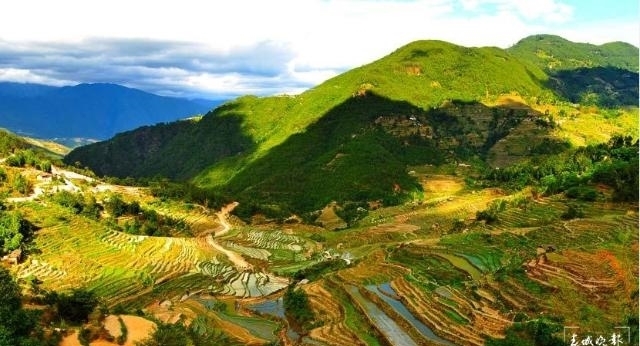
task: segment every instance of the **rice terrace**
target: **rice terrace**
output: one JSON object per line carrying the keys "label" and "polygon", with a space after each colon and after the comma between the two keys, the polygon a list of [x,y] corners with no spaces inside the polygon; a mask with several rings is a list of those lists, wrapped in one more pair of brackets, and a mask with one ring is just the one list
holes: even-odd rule
{"label": "rice terrace", "polygon": [[[524,39],[510,49],[462,47],[440,41],[417,41],[375,62],[346,72],[297,96],[243,97],[229,101],[202,117],[149,126],[116,135],[113,139],[57,153],[50,142],[30,140],[3,130],[0,134],[0,190],[3,196],[0,213],[0,252],[4,256],[0,273],[0,345],[569,345],[573,337],[623,338],[623,344],[638,344],[638,73],[615,60],[627,52],[637,64],[638,47],[577,44],[554,36],[539,35]],[[577,68],[583,50],[612,62],[585,61]],[[557,48],[578,55],[564,60]],[[566,69],[547,69],[552,62]],[[555,50],[551,62],[544,50]]]}

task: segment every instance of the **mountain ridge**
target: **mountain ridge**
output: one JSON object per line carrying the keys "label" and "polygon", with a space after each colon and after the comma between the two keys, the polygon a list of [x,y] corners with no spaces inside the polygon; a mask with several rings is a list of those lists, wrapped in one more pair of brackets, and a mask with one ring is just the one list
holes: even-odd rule
{"label": "mountain ridge", "polygon": [[639,72],[638,53],[638,47],[628,43],[619,41],[606,43],[599,45],[584,43],[573,42],[556,35],[532,35],[522,39],[512,46],[506,49],[511,54],[519,58],[529,61],[546,70],[560,70],[599,66],[604,67],[610,66],[635,72]]}
{"label": "mountain ridge", "polygon": [[24,84],[4,82],[0,84],[0,125],[18,133],[40,138],[89,138],[103,140],[111,137],[117,133],[133,129],[140,126],[172,121],[207,112],[221,101],[211,101],[207,104],[201,100],[196,102],[184,99],[154,95],[141,90],[110,83],[85,83],[72,86],[57,87],[28,83]]}
{"label": "mountain ridge", "polygon": [[[221,190],[235,197],[244,198],[238,213],[269,209],[276,214],[314,210],[332,200],[343,202],[381,199],[392,205],[421,192],[415,181],[405,175],[409,164],[451,164],[464,160],[485,166],[490,159],[499,162],[512,162],[511,158],[492,159],[489,155],[503,155],[490,149],[506,137],[531,145],[518,147],[518,157],[550,140],[554,148],[565,148],[564,139],[554,137],[554,115],[570,113],[572,97],[593,94],[592,78],[570,90],[561,90],[563,79],[574,81],[576,75],[551,75],[529,60],[518,59],[508,51],[493,47],[468,48],[441,41],[422,40],[410,43],[375,61],[346,72],[296,96],[263,97],[245,96],[225,103],[189,126],[177,122],[157,129],[173,134],[162,143],[137,139],[145,156],[134,169],[128,168],[133,156],[127,146],[120,147],[113,141],[95,144],[74,150],[66,159],[96,169],[98,174],[110,176],[121,161],[118,176],[149,177],[159,175],[178,180],[189,180],[203,187]],[[637,87],[612,85],[612,97],[603,99],[613,107],[637,106],[628,95],[637,95]],[[115,138],[122,143],[141,135],[143,129]],[[327,165],[341,161],[350,162],[341,169]],[[500,103],[504,95],[512,95],[516,102]],[[616,70],[605,69],[614,79],[619,77]],[[238,145],[228,150],[226,138]],[[153,130],[145,128],[146,136],[152,136]],[[621,70],[633,77],[635,71]],[[593,105],[598,107],[600,100],[596,99]],[[616,97],[621,90],[625,97]]]}

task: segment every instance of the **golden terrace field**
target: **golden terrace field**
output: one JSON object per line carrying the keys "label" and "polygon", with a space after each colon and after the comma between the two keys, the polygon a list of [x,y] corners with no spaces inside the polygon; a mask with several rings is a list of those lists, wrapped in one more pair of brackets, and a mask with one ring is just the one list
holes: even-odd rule
{"label": "golden terrace field", "polygon": [[588,334],[624,339],[629,344],[638,344],[638,47],[621,42],[598,45],[575,43],[553,35],[533,35],[507,49],[464,47],[441,41],[427,40],[412,42],[371,63],[340,74],[296,96],[245,96],[229,101],[202,116],[130,130],[105,141],[76,148],[61,158],[59,147],[0,131],[0,253],[3,257],[0,278],[0,344],[56,346],[60,344],[130,344],[142,337],[141,345],[461,345],[566,345],[566,326],[583,342]]}
{"label": "golden terrace field", "polygon": [[[82,194],[93,194],[100,200],[117,190],[124,201],[140,200],[142,206],[154,206],[160,213],[184,220],[195,236],[156,237],[123,233],[101,218],[93,219],[76,214],[43,195],[34,200],[11,204],[38,228],[28,255],[21,264],[9,268],[35,295],[36,289],[62,291],[81,285],[95,293],[106,307],[119,312],[140,313],[146,318],[167,323],[182,321],[196,330],[219,330],[238,343],[257,345],[280,341],[291,344],[364,345],[403,344],[429,345],[435,343],[473,345],[486,344],[488,338],[504,339],[516,325],[540,319],[551,326],[578,325],[587,330],[608,330],[622,323],[637,310],[638,205],[604,202],[583,202],[579,206],[584,216],[564,221],[560,216],[574,203],[561,196],[535,197],[529,189],[513,194],[497,188],[468,188],[460,177],[435,172],[429,167],[413,167],[412,172],[423,184],[424,196],[413,203],[374,210],[353,228],[330,232],[296,223],[247,225],[223,212],[153,198],[145,190],[90,184],[71,178]],[[297,271],[312,281],[298,286],[307,293],[315,322],[302,328],[285,315],[281,295]],[[493,223],[475,220],[476,214],[498,200],[504,205]],[[35,278],[39,284],[28,286]]]}

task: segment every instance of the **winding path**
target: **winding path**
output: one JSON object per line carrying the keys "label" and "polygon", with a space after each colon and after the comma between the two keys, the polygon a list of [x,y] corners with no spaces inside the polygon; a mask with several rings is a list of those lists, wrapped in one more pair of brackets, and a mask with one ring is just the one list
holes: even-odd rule
{"label": "winding path", "polygon": [[[226,255],[229,260],[233,263],[240,272],[247,270],[252,269],[252,265],[245,260],[242,256],[235,252],[225,248],[215,241],[213,235],[209,234],[206,238],[207,243],[220,252]],[[215,233],[215,237],[219,237],[229,232],[232,227],[227,219],[228,215],[239,203],[238,202],[234,202],[224,207],[216,214],[223,228],[221,231]]]}
{"label": "winding path", "polygon": [[216,214],[221,225],[223,226],[223,230],[215,233],[215,237],[220,237],[224,235],[229,232],[232,227],[231,226],[227,219],[230,212],[238,206],[239,204],[238,202],[234,202],[224,207],[217,213]]}

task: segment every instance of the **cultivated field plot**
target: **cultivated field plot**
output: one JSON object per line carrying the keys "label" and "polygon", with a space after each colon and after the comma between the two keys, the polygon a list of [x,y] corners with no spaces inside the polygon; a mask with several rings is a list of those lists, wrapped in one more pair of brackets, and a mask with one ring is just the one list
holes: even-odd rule
{"label": "cultivated field plot", "polygon": [[[435,205],[396,208],[396,218],[389,209],[382,210],[372,218],[385,219],[379,226],[365,227],[356,232],[344,232],[345,236],[331,239],[348,247],[352,244],[360,247],[372,237],[378,242],[377,251],[373,247],[351,268],[342,270],[319,284],[307,287],[312,304],[324,321],[323,326],[313,330],[309,337],[332,344],[442,344],[483,345],[488,337],[501,339],[513,324],[537,316],[562,316],[563,322],[592,330],[606,330],[624,322],[637,310],[638,260],[638,222],[637,206],[606,203],[583,203],[583,218],[564,220],[560,217],[572,202],[559,197],[541,199],[520,207],[510,205],[498,215],[498,220],[489,224],[472,221],[473,213],[497,198],[511,197],[487,189],[468,196],[460,196],[459,208],[445,205],[454,201],[441,202]],[[441,233],[436,227],[418,227],[428,220],[439,220],[440,227],[456,220],[445,218],[451,215],[465,221],[465,228]],[[373,329],[376,341],[369,340],[357,331],[365,325]],[[346,327],[349,340],[338,340],[329,332]],[[355,310],[367,317],[359,320],[348,316],[349,310]],[[418,226],[417,230],[406,225]]]}
{"label": "cultivated field plot", "polygon": [[[17,268],[17,276],[23,278],[33,276],[42,282],[43,288],[53,288],[58,289],[74,287],[79,282],[87,283],[99,296],[104,297],[110,302],[116,302],[172,278],[194,271],[199,263],[216,257],[218,253],[206,245],[206,242],[196,238],[167,238],[132,235],[108,229],[99,223],[65,214],[67,210],[58,210],[60,217],[67,217],[71,221],[50,227],[43,227],[38,231],[34,241],[37,249],[45,249],[42,253],[30,255],[28,259]],[[56,206],[50,206],[46,212],[50,212]]]}
{"label": "cultivated field plot", "polygon": [[[123,233],[98,220],[79,216],[62,207],[27,201],[21,208],[38,229],[34,238],[34,250],[14,270],[19,279],[38,279],[44,289],[67,290],[82,282],[109,306],[144,312],[158,320],[173,323],[179,321],[226,332],[243,344],[259,345],[283,339],[292,344],[329,345],[484,345],[490,338],[505,338],[516,325],[548,315],[550,320],[602,331],[625,322],[637,310],[638,262],[638,206],[600,202],[575,202],[560,196],[532,199],[524,192],[511,195],[495,188],[468,190],[460,178],[419,172],[426,193],[420,202],[375,210],[350,229],[327,231],[299,224],[230,225],[227,212],[207,211],[199,206],[155,202],[160,213],[182,220],[197,230],[192,237],[153,237]],[[281,302],[286,286],[307,275],[314,280],[299,287],[305,291],[316,320],[310,329],[304,330],[291,321]],[[476,221],[476,213],[500,202],[502,207],[492,222]],[[581,210],[581,218],[562,219],[570,205]]]}

